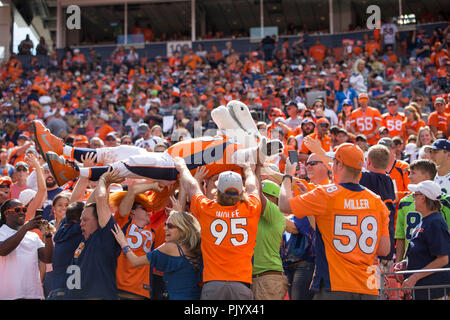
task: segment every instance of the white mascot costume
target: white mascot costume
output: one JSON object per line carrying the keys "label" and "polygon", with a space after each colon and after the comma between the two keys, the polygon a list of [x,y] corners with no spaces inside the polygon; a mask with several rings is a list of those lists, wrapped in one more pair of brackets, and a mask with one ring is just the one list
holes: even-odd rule
{"label": "white mascot costume", "polygon": [[[82,168],[74,163],[69,164],[75,167],[80,176],[87,177],[91,180],[96,180],[111,167],[119,170],[121,178],[137,178],[141,177],[158,180],[177,181],[178,173],[172,160],[176,157],[183,157],[188,167],[193,174],[198,167],[205,166],[208,171],[208,177],[227,170],[240,171],[239,165],[243,163],[256,163],[259,149],[259,157],[262,162],[269,156],[281,153],[283,148],[282,143],[278,140],[267,141],[259,132],[246,105],[240,101],[232,100],[226,106],[221,106],[213,110],[211,114],[213,120],[219,128],[216,137],[206,136],[181,141],[173,145],[165,153],[148,152],[144,149],[139,147],[123,145],[117,147],[92,149],[64,146],[63,154],[80,162],[90,152],[96,153],[96,162],[101,163],[105,160],[106,154],[113,155],[115,162],[107,166],[99,166],[91,168]],[[62,156],[48,151],[46,157],[50,170],[60,186],[65,183],[64,175],[52,165],[53,161],[65,161]],[[67,180],[73,180],[72,175]]]}

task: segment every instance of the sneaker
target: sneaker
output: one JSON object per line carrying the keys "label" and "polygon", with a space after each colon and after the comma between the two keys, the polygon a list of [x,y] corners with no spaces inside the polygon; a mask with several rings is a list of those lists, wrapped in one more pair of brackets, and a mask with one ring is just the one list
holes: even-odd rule
{"label": "sneaker", "polygon": [[55,153],[58,155],[63,155],[63,148],[64,144],[63,140],[52,134],[49,129],[46,128],[42,121],[38,120],[33,120],[31,123],[34,134],[34,138],[39,151],[41,155],[45,158],[45,154],[50,151]]}
{"label": "sneaker", "polygon": [[79,169],[77,165],[72,161],[66,160],[63,156],[59,156],[55,153],[50,151],[45,154],[45,158],[48,165],[50,171],[59,186],[62,186],[68,182],[78,178],[79,174]]}

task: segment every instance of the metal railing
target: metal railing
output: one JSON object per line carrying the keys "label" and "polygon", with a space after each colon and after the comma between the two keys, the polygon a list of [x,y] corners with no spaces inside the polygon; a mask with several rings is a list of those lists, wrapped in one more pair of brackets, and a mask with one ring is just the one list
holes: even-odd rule
{"label": "metal railing", "polygon": [[438,269],[431,269],[409,270],[393,272],[381,272],[380,291],[380,296],[382,300],[416,300],[418,290],[425,290],[420,293],[420,300],[426,291],[426,300],[432,300],[432,290],[443,289],[443,294],[433,299],[441,299],[445,300],[450,299],[450,284],[422,286],[418,286],[405,288],[401,288],[401,283],[395,279],[395,275],[404,275],[418,273],[429,273],[450,272],[450,268],[442,268]]}

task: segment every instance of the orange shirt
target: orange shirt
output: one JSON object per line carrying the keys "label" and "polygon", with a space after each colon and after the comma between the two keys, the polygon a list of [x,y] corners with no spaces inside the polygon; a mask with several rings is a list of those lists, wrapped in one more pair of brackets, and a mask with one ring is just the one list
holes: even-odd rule
{"label": "orange shirt", "polygon": [[318,187],[312,191],[300,196],[295,197],[290,200],[290,206],[294,215],[299,218],[309,215],[314,215],[316,223],[316,269],[311,287],[312,291],[318,290],[321,282],[328,289],[332,291],[341,291],[375,295],[379,294],[376,286],[377,276],[374,264],[380,237],[389,237],[389,211],[379,196],[357,184],[345,184],[339,185],[331,184]]}
{"label": "orange shirt", "polygon": [[387,128],[391,137],[400,136],[402,133],[402,127],[405,116],[402,114],[396,113],[398,114],[392,115],[390,113],[386,113],[382,115],[382,122],[383,126]]}
{"label": "orange shirt", "polygon": [[247,202],[240,202],[233,206],[221,206],[214,200],[209,200],[204,194],[198,193],[193,196],[190,209],[201,225],[201,248],[204,266],[203,277],[204,282],[217,280],[228,281],[238,281],[248,283],[252,283],[252,260],[256,239],[257,227],[261,212],[261,203],[259,197],[255,194],[249,194]]}
{"label": "orange shirt", "polygon": [[[121,253],[117,261],[116,280],[118,289],[145,297],[150,298],[150,266],[146,265],[134,268],[125,256]],[[149,225],[148,225],[141,230],[129,216],[122,217],[118,212],[113,217],[124,233],[130,247],[136,256],[142,256],[152,251],[154,247],[155,233]]]}
{"label": "orange shirt", "polygon": [[310,56],[316,60],[316,61],[321,62],[324,60],[326,53],[326,47],[323,45],[315,45],[311,47],[309,51],[309,56]]}
{"label": "orange shirt", "polygon": [[198,56],[194,54],[190,55],[188,55],[183,58],[183,64],[189,68],[193,70],[194,70],[197,68],[197,64],[200,64],[202,61],[202,59]]}
{"label": "orange shirt", "polygon": [[400,160],[396,160],[391,170],[388,174],[396,187],[396,191],[398,192],[399,198],[398,200],[401,200],[409,191],[407,187],[410,182],[409,181],[409,177],[407,173],[407,170],[409,166],[409,164],[405,162]]}
{"label": "orange shirt", "polygon": [[439,52],[435,52],[431,55],[430,59],[432,63],[436,65],[437,69],[445,65],[444,62],[444,57],[449,57],[448,52],[446,49],[443,49]]}
{"label": "orange shirt", "polygon": [[355,109],[357,110],[352,111],[349,122],[350,126],[354,127],[356,134],[362,134],[366,135],[375,133],[374,137],[368,140],[368,144],[372,145],[376,143],[378,139],[378,132],[375,131],[377,123],[381,125],[382,121],[381,115],[378,109],[370,107],[367,107],[365,113],[361,108]]}
{"label": "orange shirt", "polygon": [[447,125],[447,120],[449,116],[450,118],[450,114],[444,112],[443,114],[439,114],[435,111],[431,113],[430,114],[428,118],[428,125],[436,127],[438,131],[443,131],[446,135]]}
{"label": "orange shirt", "polygon": [[408,129],[414,130],[416,135],[418,134],[420,128],[426,126],[425,122],[424,121],[419,119],[418,121],[408,122],[405,117],[404,123],[403,121],[402,126],[402,135],[405,142],[409,136],[408,131]]}
{"label": "orange shirt", "polygon": [[375,50],[378,50],[376,51],[380,52],[380,44],[378,42],[374,41],[372,42],[368,42],[365,46],[365,50],[368,54],[369,56],[372,55]]}
{"label": "orange shirt", "polygon": [[264,68],[261,62],[259,61],[258,61],[254,63],[251,61],[247,61],[244,67],[243,73],[260,74],[264,73]]}
{"label": "orange shirt", "polygon": [[[320,137],[319,139],[317,132],[315,132],[309,135],[309,136],[314,139],[318,139],[321,141],[321,145],[323,149],[327,152],[331,151],[331,139],[328,135],[324,135],[321,140]],[[299,150],[302,153],[306,154],[310,154],[311,153],[304,143],[304,141],[303,140]]]}

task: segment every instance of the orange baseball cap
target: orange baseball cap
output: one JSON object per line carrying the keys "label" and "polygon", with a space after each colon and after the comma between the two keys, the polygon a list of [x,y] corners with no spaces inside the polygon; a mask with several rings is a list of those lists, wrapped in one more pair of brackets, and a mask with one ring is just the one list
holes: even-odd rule
{"label": "orange baseball cap", "polygon": [[75,147],[80,146],[85,144],[89,145],[89,142],[86,136],[84,135],[77,135],[75,138],[74,145]]}
{"label": "orange baseball cap", "polygon": [[326,124],[330,125],[330,123],[326,117],[321,117],[323,118],[318,119],[316,123],[318,125],[322,124]]}
{"label": "orange baseball cap", "polygon": [[356,169],[362,169],[364,162],[364,154],[362,150],[356,145],[352,143],[342,143],[337,149],[334,153],[326,153],[330,157],[336,159],[342,162],[347,166]]}

